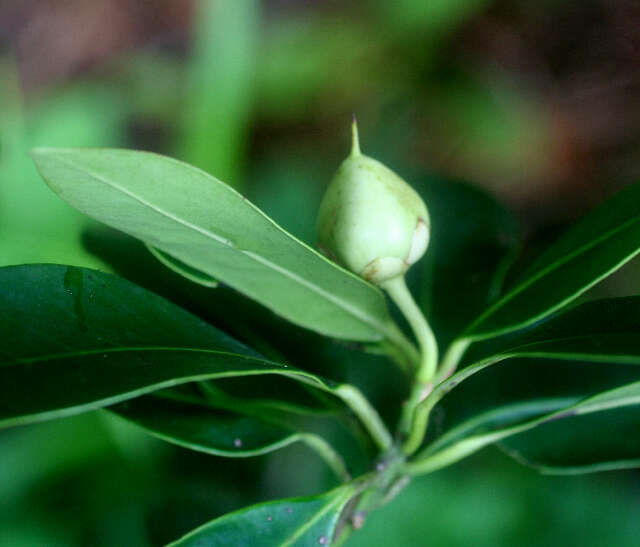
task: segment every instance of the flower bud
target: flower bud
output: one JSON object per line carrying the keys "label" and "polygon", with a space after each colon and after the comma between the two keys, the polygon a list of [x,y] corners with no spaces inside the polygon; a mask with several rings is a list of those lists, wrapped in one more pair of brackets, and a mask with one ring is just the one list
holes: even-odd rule
{"label": "flower bud", "polygon": [[377,160],[361,154],[358,141],[357,126],[354,119],[352,153],[342,163],[327,190],[320,207],[318,222],[318,245],[328,256],[369,281],[378,284],[404,274],[409,267],[423,256],[428,245],[430,233],[430,222],[427,208],[418,194],[400,177]]}

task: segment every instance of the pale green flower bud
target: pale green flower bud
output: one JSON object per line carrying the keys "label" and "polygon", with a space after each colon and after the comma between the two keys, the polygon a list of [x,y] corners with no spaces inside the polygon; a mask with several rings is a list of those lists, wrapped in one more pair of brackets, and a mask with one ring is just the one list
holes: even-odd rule
{"label": "pale green flower bud", "polygon": [[354,120],[353,129],[353,142],[351,154],[343,161],[326,192],[320,207],[318,222],[318,244],[321,250],[353,272],[376,284],[404,274],[408,268],[423,256],[428,245],[430,234],[430,222],[427,208],[418,194],[400,177],[381,163],[361,153],[359,148],[357,128]]}

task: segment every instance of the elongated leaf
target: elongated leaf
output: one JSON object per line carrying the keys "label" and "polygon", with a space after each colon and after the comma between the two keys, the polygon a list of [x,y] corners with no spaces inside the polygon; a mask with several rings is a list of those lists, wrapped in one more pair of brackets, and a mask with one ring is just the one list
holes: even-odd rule
{"label": "elongated leaf", "polygon": [[[345,464],[356,473],[365,472],[370,461],[365,451],[352,432],[341,421],[338,416],[326,414],[323,410],[302,409],[275,401],[255,401],[230,397],[215,390],[207,400],[178,393],[174,390],[141,397],[110,407],[109,411],[114,413],[162,439],[190,449],[212,454],[235,457],[244,457],[264,454],[297,442],[305,443],[322,457],[341,480],[350,477]],[[336,451],[345,456],[345,460]]]}
{"label": "elongated leaf", "polygon": [[340,268],[284,231],[234,190],[198,169],[168,158],[152,154],[121,150],[37,149],[32,153],[41,174],[55,192],[74,207],[103,222],[139,238],[190,266],[226,283],[267,306],[291,321],[324,334],[345,339],[372,341],[401,336],[391,325],[383,295],[378,289]]}
{"label": "elongated leaf", "polygon": [[450,442],[452,437],[459,438],[483,431],[489,427],[495,428],[509,425],[562,408],[608,389],[614,389],[640,380],[640,370],[636,367],[622,364],[540,358],[512,358],[497,366],[490,366],[467,379],[446,395],[434,409],[427,433],[426,443],[431,450]]}
{"label": "elongated leaf", "polygon": [[170,545],[176,547],[216,546],[231,545],[239,547],[290,547],[314,547],[331,544],[339,521],[341,511],[353,495],[355,489],[353,485],[346,485],[322,495],[281,500],[256,505],[218,518],[188,534]]}
{"label": "elongated leaf", "polygon": [[[316,334],[291,324],[256,302],[245,297],[229,287],[220,284],[215,290],[189,281],[182,275],[170,268],[165,267],[147,251],[148,246],[126,234],[102,225],[101,229],[89,231],[84,234],[84,243],[91,252],[113,267],[116,274],[167,299],[222,329],[247,344],[272,360],[283,362],[282,355],[275,352],[269,339],[272,330],[279,332],[296,330],[295,333]],[[267,328],[259,322],[266,322],[271,328]]]}
{"label": "elongated leaf", "polygon": [[[224,286],[211,290],[190,283],[162,266],[147,253],[141,243],[126,235],[110,229],[106,229],[88,241],[93,251],[113,265],[118,273],[128,279],[168,298],[202,317],[250,345],[270,360],[275,362],[304,363],[305,370],[326,377],[358,386],[384,417],[387,423],[396,423],[399,407],[409,388],[406,376],[397,373],[397,369],[389,366],[388,357],[363,352],[358,346],[327,338],[287,322],[255,302]],[[254,392],[259,379],[250,382],[249,392]],[[244,385],[250,378],[244,378],[240,382]],[[315,395],[321,395],[316,389]]]}
{"label": "elongated leaf", "polygon": [[636,318],[640,316],[640,297],[601,300],[579,306],[565,313],[521,336],[511,340],[497,351],[479,355],[472,363],[436,386],[434,390],[418,407],[419,420],[426,426],[427,416],[439,401],[456,386],[485,368],[510,359],[521,358],[561,359],[565,360],[638,365],[640,361],[640,327]]}
{"label": "elongated leaf", "polygon": [[640,297],[633,296],[598,300],[579,305],[549,320],[528,332],[488,346],[489,351],[481,347],[472,356],[476,361],[495,358],[502,354],[536,357],[555,357],[567,359],[612,362],[628,362],[635,363],[640,352]]}
{"label": "elongated leaf", "polygon": [[[454,463],[486,446],[552,423],[570,418],[580,418],[598,413],[606,413],[615,409],[616,415],[604,417],[608,432],[624,434],[622,439],[615,439],[611,444],[611,453],[608,453],[606,440],[598,442],[596,450],[588,450],[585,456],[576,451],[568,460],[580,463],[571,466],[575,472],[582,465],[585,471],[640,466],[640,444],[637,440],[637,434],[640,429],[640,381],[614,389],[605,391],[576,403],[524,422],[495,430],[469,436],[456,441],[441,449],[428,448],[417,456],[414,462],[409,465],[411,472],[418,474],[430,472]],[[582,446],[588,445],[588,440],[595,435],[595,431],[589,427],[594,425],[593,421],[573,434],[581,441]],[[545,443],[542,453],[546,453],[548,458],[554,459],[554,436]],[[567,444],[557,447],[567,461]],[[497,419],[495,414],[487,417],[487,424],[491,424]],[[537,449],[528,443],[524,445],[532,447],[534,455]],[[556,461],[562,461],[562,456],[558,455]],[[504,412],[503,418],[513,409]],[[478,424],[468,429],[474,429]]]}
{"label": "elongated leaf", "polygon": [[269,422],[230,411],[213,408],[202,402],[183,400],[165,396],[147,395],[109,407],[110,411],[138,425],[164,440],[192,449],[216,455],[239,457],[253,456],[267,453],[301,440],[302,435],[293,428]]}
{"label": "elongated leaf", "polygon": [[616,408],[585,415],[567,416],[544,424],[532,430],[501,441],[499,445],[508,454],[519,462],[547,474],[575,474],[627,468],[640,467],[640,400],[637,389],[635,395],[636,406]]}
{"label": "elongated leaf", "polygon": [[197,380],[257,374],[276,374],[290,377],[323,390],[332,392],[341,388],[314,375],[262,359],[257,354],[216,329],[161,298],[118,277],[80,268],[51,265],[31,265],[0,268],[0,332],[3,338],[0,353],[0,425],[11,425],[62,416],[112,404],[162,388]]}
{"label": "elongated leaf", "polygon": [[464,336],[473,339],[483,339],[512,331],[534,323],[565,305],[628,261],[640,251],[640,185],[636,184],[617,194],[588,215],[539,257],[537,261],[515,281],[511,289],[466,329]]}
{"label": "elongated leaf", "polygon": [[598,300],[580,305],[556,317],[525,334],[507,341],[496,351],[493,346],[489,352],[481,352],[474,356],[474,361],[456,374],[439,384],[425,403],[432,404],[458,384],[484,368],[511,358],[526,357],[627,364],[640,364],[640,297],[624,297],[620,298]]}
{"label": "elongated leaf", "polygon": [[473,435],[482,434],[544,415],[566,408],[579,401],[578,397],[567,397],[563,398],[542,398],[524,401],[503,406],[498,406],[489,411],[477,414],[471,418],[464,421],[445,433],[432,443],[428,447],[420,456],[424,457],[433,454],[453,444]]}

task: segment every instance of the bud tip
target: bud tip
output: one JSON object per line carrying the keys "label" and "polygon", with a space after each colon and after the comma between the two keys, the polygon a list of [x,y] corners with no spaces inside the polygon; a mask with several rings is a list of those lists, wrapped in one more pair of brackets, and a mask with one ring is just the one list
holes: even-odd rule
{"label": "bud tip", "polygon": [[358,132],[357,121],[355,113],[352,113],[352,139],[351,156],[357,156],[361,155]]}

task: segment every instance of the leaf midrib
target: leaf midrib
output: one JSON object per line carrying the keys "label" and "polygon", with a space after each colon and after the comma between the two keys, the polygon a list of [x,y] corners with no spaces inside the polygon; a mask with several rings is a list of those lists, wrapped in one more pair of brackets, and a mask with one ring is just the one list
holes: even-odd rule
{"label": "leaf midrib", "polygon": [[[357,319],[372,327],[388,338],[390,334],[387,328],[372,317],[361,313],[353,306],[316,285],[300,277],[283,267],[277,266],[267,259],[256,253],[239,249],[230,241],[212,232],[178,217],[171,213],[149,202],[143,198],[117,184],[99,175],[85,167],[79,166],[67,158],[63,158],[58,155],[57,160],[75,170],[85,174],[115,190],[121,192],[141,204],[148,207],[159,214],[178,224],[193,230],[222,244],[244,255],[265,266],[270,267],[294,281],[332,302]],[[289,234],[272,221],[272,222],[285,236],[290,237]],[[291,238],[296,243],[301,244],[297,239]],[[268,220],[272,220],[264,214],[262,215]],[[311,248],[305,246],[309,251],[314,252]],[[336,267],[331,263],[327,263],[331,266]]]}
{"label": "leaf midrib", "polygon": [[[298,539],[321,518],[324,516],[337,505],[343,502],[343,500],[346,496],[346,492],[342,496],[337,496],[328,502],[319,512],[315,514],[313,518],[305,522],[305,524],[298,528],[291,536],[280,543],[280,547],[287,547],[292,545],[294,541]],[[328,542],[333,538],[327,538]]]}

